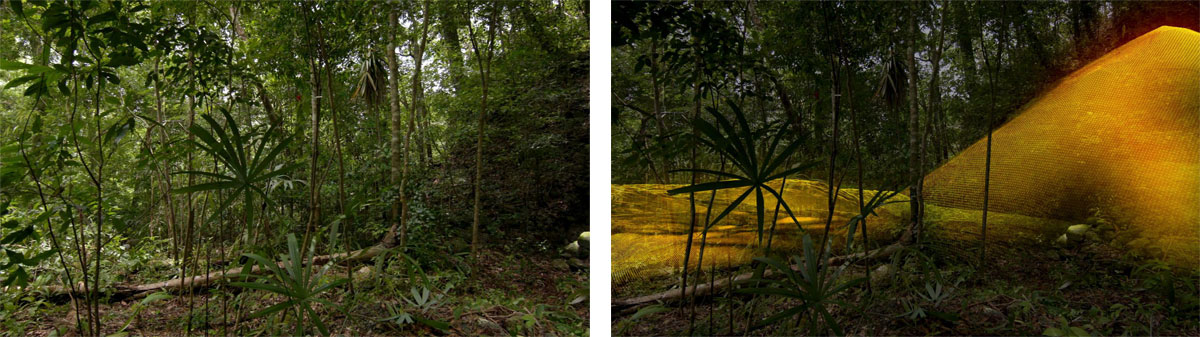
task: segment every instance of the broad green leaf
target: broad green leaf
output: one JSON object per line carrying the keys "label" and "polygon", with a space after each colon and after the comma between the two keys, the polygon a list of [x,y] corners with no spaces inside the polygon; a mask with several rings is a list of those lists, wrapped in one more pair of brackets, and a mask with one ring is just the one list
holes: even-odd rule
{"label": "broad green leaf", "polygon": [[803,312],[807,310],[809,306],[808,304],[803,304],[777,313],[761,321],[755,323],[754,326],[757,327],[769,326],[783,319],[792,317]]}
{"label": "broad green leaf", "polygon": [[28,285],[29,274],[25,271],[24,267],[19,267],[11,273],[9,273],[8,278],[5,279],[2,284],[4,286],[13,286],[24,287]]}
{"label": "broad green leaf", "polygon": [[715,190],[720,190],[741,187],[751,186],[754,183],[744,180],[730,180],[726,181],[721,181],[702,183],[669,190],[666,192],[670,195],[673,195],[685,193]]}
{"label": "broad green leaf", "polygon": [[28,69],[34,66],[33,65],[27,64],[20,62],[0,59],[0,70],[15,70]]}
{"label": "broad green leaf", "polygon": [[27,75],[14,79],[9,82],[4,86],[3,91],[11,88],[16,87],[29,82],[41,78],[41,75]]}
{"label": "broad green leaf", "polygon": [[250,319],[258,318],[275,313],[288,308],[295,304],[297,302],[294,300],[290,300],[274,305],[254,313],[247,317]]}
{"label": "broad green leaf", "polygon": [[659,304],[654,305],[648,306],[640,309],[630,317],[630,321],[636,321],[643,317],[654,314],[662,312],[670,311],[671,309]]}
{"label": "broad green leaf", "polygon": [[34,234],[34,229],[32,225],[29,225],[22,229],[8,234],[2,239],[0,239],[0,245],[7,245],[16,243],[24,241],[27,238]]}
{"label": "broad green leaf", "polygon": [[751,189],[747,189],[742,195],[737,198],[732,202],[715,218],[704,227],[704,232],[707,232],[709,228],[710,228],[718,223],[730,213],[739,205],[744,201],[744,200],[752,191]]}
{"label": "broad green leaf", "polygon": [[423,318],[418,315],[412,315],[413,319],[422,324],[442,331],[449,330],[450,326],[448,323],[436,320],[428,319]]}
{"label": "broad green leaf", "polygon": [[229,284],[236,286],[246,288],[254,289],[263,290],[271,292],[290,297],[294,295],[295,293],[284,288],[278,286],[260,283],[252,282],[232,282]]}
{"label": "broad green leaf", "polygon": [[164,292],[157,292],[149,295],[140,302],[143,305],[147,305],[154,302],[161,300],[173,298],[174,296],[168,293]]}

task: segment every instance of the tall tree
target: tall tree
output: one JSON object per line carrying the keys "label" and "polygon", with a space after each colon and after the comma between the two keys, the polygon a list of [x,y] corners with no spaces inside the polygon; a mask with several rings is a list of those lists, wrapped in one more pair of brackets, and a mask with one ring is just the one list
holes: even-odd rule
{"label": "tall tree", "polygon": [[486,6],[488,11],[484,23],[487,29],[485,42],[482,49],[473,24],[468,25],[470,41],[480,75],[482,91],[477,123],[475,167],[474,194],[474,209],[473,214],[471,251],[473,256],[477,256],[480,240],[479,236],[480,216],[480,198],[482,178],[482,160],[484,125],[485,117],[488,107],[488,86],[492,68],[495,38],[498,27],[499,4],[491,3]]}
{"label": "tall tree", "polygon": [[906,44],[906,65],[909,72],[908,81],[908,92],[909,114],[908,118],[909,144],[909,161],[910,201],[911,224],[914,229],[914,239],[919,240],[922,228],[921,205],[921,189],[922,171],[919,163],[921,132],[919,122],[918,102],[919,98],[917,94],[918,80],[918,71],[915,60],[915,49],[917,42],[917,22],[918,4],[914,2],[908,16],[908,24]]}
{"label": "tall tree", "polygon": [[314,17],[312,4],[303,4],[302,12],[304,17],[309,48],[307,59],[310,78],[309,82],[310,88],[310,126],[311,131],[310,150],[309,194],[310,200],[309,217],[303,243],[307,247],[314,229],[318,227],[321,220],[321,205],[319,184],[320,142],[320,100],[322,87],[320,78],[319,57],[318,53],[319,47],[322,43],[317,32],[320,28],[316,27],[320,25],[319,19]]}
{"label": "tall tree", "polygon": [[[387,48],[385,53],[388,61],[388,73],[389,83],[388,90],[391,118],[390,153],[390,184],[397,189],[402,189],[402,169],[403,165],[402,158],[403,150],[401,140],[401,124],[402,120],[399,105],[399,83],[397,66],[396,35],[397,16],[393,8],[388,8],[388,26],[389,34]],[[396,194],[391,204],[390,215],[392,223],[385,235],[383,245],[390,246],[394,243],[396,232],[402,222],[400,214],[402,195]]]}
{"label": "tall tree", "polygon": [[462,52],[462,45],[459,34],[459,28],[462,26],[459,2],[453,1],[439,1],[438,26],[447,58],[446,62],[450,77],[451,85],[457,95],[461,89],[463,78],[463,68],[464,64]]}
{"label": "tall tree", "polygon": [[[410,200],[406,192],[409,176],[409,167],[412,161],[409,156],[411,152],[410,149],[411,139],[415,133],[415,119],[425,114],[424,89],[422,85],[422,73],[425,50],[428,39],[428,28],[430,23],[429,4],[425,0],[422,4],[422,19],[417,34],[413,42],[412,56],[414,61],[414,69],[412,77],[411,90],[412,103],[409,115],[407,132],[405,136],[405,162],[403,166],[402,179],[400,186],[400,196],[403,200],[403,209],[401,215],[400,244],[403,248],[406,243],[406,239],[410,206]],[[426,154],[426,141],[422,141],[417,151],[424,162]]]}

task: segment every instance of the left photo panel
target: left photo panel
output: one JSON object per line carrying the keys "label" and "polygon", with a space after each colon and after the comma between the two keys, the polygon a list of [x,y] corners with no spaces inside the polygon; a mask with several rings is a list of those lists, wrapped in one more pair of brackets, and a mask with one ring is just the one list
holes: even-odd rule
{"label": "left photo panel", "polygon": [[512,1],[54,1],[0,0],[0,250],[0,335],[342,335],[587,335],[589,323],[589,2],[581,0]]}

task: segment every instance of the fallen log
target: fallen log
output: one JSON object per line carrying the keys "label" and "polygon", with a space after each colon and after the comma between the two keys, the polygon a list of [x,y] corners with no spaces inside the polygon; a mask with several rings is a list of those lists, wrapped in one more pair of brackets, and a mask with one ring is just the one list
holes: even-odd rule
{"label": "fallen log", "polygon": [[[690,296],[695,297],[707,297],[721,292],[726,288],[751,282],[754,278],[754,273],[750,272],[708,283],[691,286],[684,290],[674,289],[649,295],[623,299],[613,299],[612,304],[612,311],[621,315],[626,315],[635,312],[637,308],[648,304],[661,302],[665,303],[677,301]],[[869,251],[832,257],[828,261],[830,266],[842,264],[853,261],[873,261],[889,257],[904,248],[909,241],[907,233],[900,241],[884,247]],[[779,273],[769,270],[764,270],[762,278],[769,278]],[[788,265],[793,270],[799,271],[802,266],[794,265]]]}
{"label": "fallen log", "polygon": [[[230,278],[235,277],[242,273],[244,267],[238,267],[185,278],[178,278],[161,282],[138,285],[116,284],[112,286],[113,291],[109,294],[108,301],[115,301],[143,297],[154,291],[172,291],[177,292],[191,288],[206,288]],[[389,229],[380,243],[370,247],[354,251],[316,256],[311,259],[312,266],[320,266],[333,261],[338,261],[342,263],[352,263],[371,259],[395,247],[394,240],[397,226],[395,222]],[[37,289],[46,298],[51,300],[66,301],[74,297],[83,297],[89,292],[80,282],[73,293],[69,288],[55,285],[47,286]],[[266,271],[256,264],[249,272],[254,275]],[[278,267],[283,267],[282,263],[277,263]]]}
{"label": "fallen log", "polygon": [[[192,288],[207,288],[243,273],[243,267],[237,267],[204,274],[153,283],[136,285],[120,284],[113,285],[109,297],[109,301],[119,301],[127,299],[142,297],[156,291],[178,292]],[[321,266],[334,261],[344,264],[354,263],[371,259],[391,249],[381,244],[354,251],[312,257],[312,266]],[[45,296],[50,299],[65,300],[72,296],[77,297],[83,297],[89,291],[80,284],[76,286],[76,291],[72,294],[70,289],[62,286],[54,285],[41,288]],[[255,264],[247,274],[258,274],[268,271],[260,265]],[[276,264],[282,268],[284,264],[280,263]]]}

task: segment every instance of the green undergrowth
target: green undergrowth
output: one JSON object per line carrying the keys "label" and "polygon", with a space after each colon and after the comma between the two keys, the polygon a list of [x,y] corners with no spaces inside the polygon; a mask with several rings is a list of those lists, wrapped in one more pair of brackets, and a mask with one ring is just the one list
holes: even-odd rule
{"label": "green undergrowth", "polygon": [[[551,263],[558,258],[556,249],[522,248],[499,245],[482,250],[477,260],[466,253],[431,249],[429,245],[416,245],[403,254],[393,250],[364,263],[330,268],[313,284],[335,284],[331,289],[314,294],[314,301],[333,305],[312,305],[312,313],[334,335],[587,335],[588,271]],[[284,296],[250,287],[223,284],[192,295],[156,293],[149,297],[114,301],[101,308],[106,333],[119,335],[150,335],[179,334],[190,329],[191,334],[286,335],[293,333],[297,323],[294,315],[272,312],[250,319],[246,317],[288,300]],[[39,273],[46,276],[32,278],[27,288],[8,287],[0,298],[0,336],[63,335],[75,333],[73,308],[68,304],[48,299],[36,290],[56,283],[49,280],[50,273]],[[178,271],[170,260],[139,252],[160,251],[156,240],[144,240],[124,251],[112,249],[115,266],[112,280],[121,283],[155,282],[173,278]],[[306,318],[309,333],[316,334],[315,320]],[[218,270],[223,265],[213,265],[210,270]],[[340,279],[348,279],[347,283],[335,283]]]}
{"label": "green undergrowth", "polygon": [[[970,212],[936,210],[930,213],[930,228],[917,244],[907,247],[885,262],[873,265],[871,286],[862,283],[834,297],[847,304],[830,308],[831,315],[847,335],[1049,335],[1200,335],[1200,324],[1194,318],[1200,316],[1200,268],[1182,268],[1144,254],[1125,245],[1120,231],[1104,230],[1105,225],[1089,218],[1089,231],[1081,235],[1068,234],[1068,225],[1053,221],[1044,222],[1062,230],[1048,229],[1038,235],[1039,240],[991,240],[984,260],[980,261],[980,243],[940,227],[966,216]],[[775,296],[738,294],[724,289],[711,299],[699,299],[694,306],[654,305],[642,308],[640,313],[618,317],[613,330],[616,335],[731,334],[766,335],[805,335],[805,323],[782,321],[763,327],[755,326],[773,314],[802,304],[796,300]],[[618,297],[636,292],[640,294],[678,288],[679,278],[660,277],[629,284],[640,289],[614,293]],[[748,265],[742,267],[710,270],[692,280],[722,279],[754,270]],[[866,267],[853,265],[838,282],[844,282],[865,276]],[[1061,234],[1069,237],[1065,243],[1053,239]]]}

